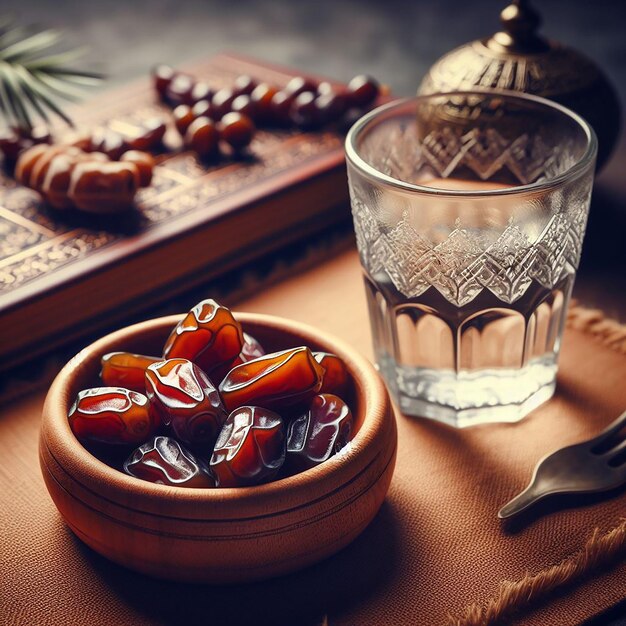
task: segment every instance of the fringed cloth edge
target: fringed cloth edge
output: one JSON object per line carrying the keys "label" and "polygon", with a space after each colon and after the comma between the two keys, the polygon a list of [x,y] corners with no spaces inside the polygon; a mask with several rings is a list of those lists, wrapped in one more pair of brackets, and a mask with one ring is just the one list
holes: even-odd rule
{"label": "fringed cloth edge", "polygon": [[619,525],[603,533],[597,527],[584,547],[578,552],[566,558],[558,564],[548,567],[535,574],[527,574],[519,581],[503,581],[495,595],[484,604],[476,603],[467,606],[460,617],[449,616],[447,626],[492,626],[505,623],[503,620],[523,611],[530,609],[550,594],[578,585],[600,568],[614,565],[626,555],[626,519],[622,519]]}

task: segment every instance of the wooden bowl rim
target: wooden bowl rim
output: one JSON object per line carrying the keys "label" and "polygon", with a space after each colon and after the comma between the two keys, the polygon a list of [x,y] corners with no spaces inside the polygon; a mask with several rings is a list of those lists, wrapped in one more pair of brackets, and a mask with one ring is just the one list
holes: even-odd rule
{"label": "wooden bowl rim", "polygon": [[[172,328],[184,315],[161,317],[131,325],[102,337],[85,348],[67,363],[58,374],[48,392],[44,406],[40,440],[61,468],[84,488],[113,503],[135,511],[156,514],[165,517],[186,517],[199,520],[251,519],[271,516],[317,502],[350,483],[371,465],[382,452],[378,441],[383,441],[390,428],[395,429],[394,417],[388,393],[379,375],[369,361],[341,339],[302,323],[271,315],[235,312],[235,316],[245,327],[262,326],[277,332],[286,332],[301,337],[307,345],[319,345],[343,359],[352,377],[364,411],[362,425],[352,440],[348,449],[319,466],[277,481],[253,487],[210,489],[193,489],[155,484],[131,477],[105,464],[86,450],[71,431],[66,414],[73,399],[67,392],[81,364],[109,351],[109,345],[122,343],[138,333],[154,332],[165,327]],[[171,506],[162,506],[166,499]]]}

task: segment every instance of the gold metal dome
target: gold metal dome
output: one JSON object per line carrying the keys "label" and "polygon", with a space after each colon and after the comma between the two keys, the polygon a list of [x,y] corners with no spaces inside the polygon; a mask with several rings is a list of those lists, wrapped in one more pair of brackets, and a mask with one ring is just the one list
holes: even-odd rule
{"label": "gold metal dome", "polygon": [[541,22],[539,14],[524,0],[514,0],[500,14],[503,29],[489,38],[468,43],[447,53],[432,66],[418,89],[418,94],[487,88],[514,90],[546,97],[567,106],[581,115],[594,127],[599,140],[598,169],[606,162],[618,138],[620,126],[620,106],[616,93],[605,75],[595,63],[576,50],[543,37],[537,32]]}

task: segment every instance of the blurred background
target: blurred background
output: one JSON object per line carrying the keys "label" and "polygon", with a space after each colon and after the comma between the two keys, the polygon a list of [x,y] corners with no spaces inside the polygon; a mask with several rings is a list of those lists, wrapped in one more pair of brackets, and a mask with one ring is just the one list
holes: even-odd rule
{"label": "blurred background", "polygon": [[[106,0],[2,0],[2,13],[10,13],[21,22],[65,29],[69,43],[90,46],[90,61],[109,73],[109,85],[118,84],[143,75],[157,61],[177,64],[228,49],[291,65],[348,81],[357,72],[368,72],[389,84],[397,95],[411,95],[430,65],[445,52],[470,40],[490,35],[499,28],[498,16],[507,0],[299,0]],[[578,48],[601,64],[620,90],[622,101],[626,100],[626,5],[623,0],[545,0],[533,2],[544,18],[543,34]]]}
{"label": "blurred background", "polygon": [[[390,86],[396,95],[412,95],[431,64],[451,49],[470,40],[490,35],[499,29],[498,15],[507,2],[491,0],[340,0],[293,1],[285,0],[250,1],[164,0],[3,0],[0,12],[11,16],[23,24],[64,29],[68,46],[87,46],[86,65],[109,74],[101,90],[146,76],[151,66],[160,61],[177,65],[227,49],[346,81],[358,73],[369,73]],[[575,297],[587,304],[601,307],[612,316],[626,318],[626,255],[623,248],[626,231],[626,143],[623,136],[613,158],[598,179]],[[626,2],[622,0],[546,0],[533,3],[545,19],[542,34],[579,49],[600,64],[617,89],[622,103],[626,102]]]}

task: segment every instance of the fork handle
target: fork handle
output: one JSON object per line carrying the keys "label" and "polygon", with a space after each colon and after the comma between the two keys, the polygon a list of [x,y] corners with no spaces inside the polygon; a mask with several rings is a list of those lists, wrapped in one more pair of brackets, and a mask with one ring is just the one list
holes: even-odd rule
{"label": "fork handle", "polygon": [[535,485],[531,484],[526,489],[516,496],[501,508],[498,513],[498,518],[502,519],[506,519],[518,514],[529,508],[546,494],[536,490]]}

